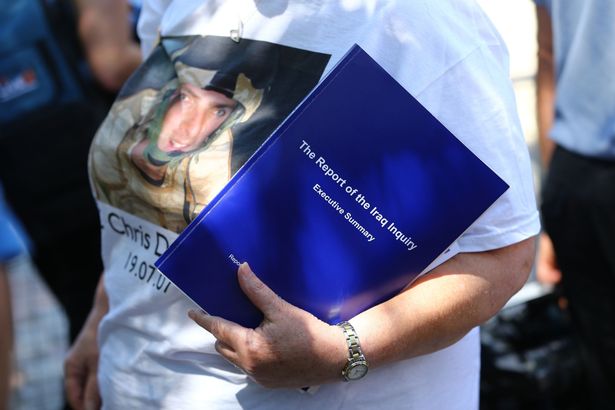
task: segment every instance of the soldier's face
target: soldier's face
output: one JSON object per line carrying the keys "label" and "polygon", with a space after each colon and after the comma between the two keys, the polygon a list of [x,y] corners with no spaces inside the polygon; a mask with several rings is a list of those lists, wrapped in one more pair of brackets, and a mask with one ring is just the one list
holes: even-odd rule
{"label": "soldier's face", "polygon": [[190,84],[182,84],[171,97],[172,101],[165,115],[157,143],[157,148],[164,152],[190,152],[202,146],[210,136],[228,117],[236,106],[238,102],[220,93],[210,90],[205,90]]}

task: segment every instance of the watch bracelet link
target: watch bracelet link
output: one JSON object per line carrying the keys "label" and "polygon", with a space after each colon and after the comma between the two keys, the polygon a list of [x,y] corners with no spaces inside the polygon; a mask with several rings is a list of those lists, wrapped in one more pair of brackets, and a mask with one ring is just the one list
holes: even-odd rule
{"label": "watch bracelet link", "polygon": [[[342,375],[345,381],[356,380],[364,377],[367,372],[368,364],[366,359],[361,349],[359,338],[353,326],[348,321],[344,321],[337,324],[337,326],[341,327],[345,336],[348,348],[348,356],[346,364],[342,370]],[[357,374],[350,374],[352,368],[360,368],[364,369]]]}
{"label": "watch bracelet link", "polygon": [[338,324],[343,330],[345,335],[349,353],[349,359],[357,359],[362,356],[362,352],[360,346],[359,339],[353,326],[347,321],[343,321]]}

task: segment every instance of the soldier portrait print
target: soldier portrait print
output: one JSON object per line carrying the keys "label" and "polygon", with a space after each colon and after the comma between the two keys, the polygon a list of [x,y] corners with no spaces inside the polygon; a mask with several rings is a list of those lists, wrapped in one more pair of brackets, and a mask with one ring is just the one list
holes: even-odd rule
{"label": "soldier portrait print", "polygon": [[[142,65],[125,84],[93,142],[89,166],[95,194],[98,200],[174,232],[180,232],[204,208],[271,133],[318,82],[329,60],[328,55],[265,42],[243,39],[237,43],[228,38],[209,36],[189,36],[162,39]],[[113,164],[102,167],[98,163]]]}

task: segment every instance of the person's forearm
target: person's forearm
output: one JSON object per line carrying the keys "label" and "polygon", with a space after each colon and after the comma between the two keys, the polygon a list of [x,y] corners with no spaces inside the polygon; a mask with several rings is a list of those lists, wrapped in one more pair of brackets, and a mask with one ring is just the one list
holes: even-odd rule
{"label": "person's forearm", "polygon": [[435,269],[396,297],[364,312],[351,320],[360,338],[364,353],[372,367],[433,352],[446,347],[457,341],[473,328],[482,323],[498,312],[508,299],[522,287],[528,277],[534,256],[534,238],[511,246],[487,252],[459,254]]}
{"label": "person's forearm", "polygon": [[101,274],[96,290],[91,315],[93,314],[97,316],[99,320],[108,312],[109,308],[108,296],[104,287],[104,274]]}
{"label": "person's forearm", "polygon": [[76,409],[100,407],[100,399],[96,379],[98,360],[97,331],[100,321],[108,311],[109,307],[107,295],[104,288],[104,275],[101,275],[96,292],[94,303],[86,322],[68,353],[64,365],[64,371],[66,395],[67,400],[71,407]]}
{"label": "person's forearm", "polygon": [[104,274],[101,274],[95,293],[92,307],[80,333],[88,333],[92,336],[97,334],[98,326],[103,317],[108,313],[109,307],[108,297],[104,285]]}
{"label": "person's forearm", "polygon": [[13,341],[12,320],[10,291],[6,272],[4,265],[0,264],[0,410],[4,410],[8,408],[11,362],[11,353]]}
{"label": "person's forearm", "polygon": [[538,33],[537,32],[538,46],[538,68],[536,81],[537,93],[537,121],[540,153],[543,170],[548,168],[554,145],[553,141],[549,138],[549,132],[553,124],[555,105],[555,82],[554,61],[552,39],[552,28],[549,13],[544,7],[538,6],[537,11]]}
{"label": "person's forearm", "polygon": [[104,274],[101,274],[96,290],[92,307],[80,332],[78,338],[88,338],[93,340],[97,340],[98,327],[102,319],[109,311],[109,304],[108,299],[104,285]]}
{"label": "person's forearm", "polygon": [[[438,267],[397,296],[350,319],[358,334],[365,356],[372,367],[437,351],[457,341],[473,328],[493,316],[526,281],[534,256],[534,238],[498,250],[460,254]],[[266,387],[302,387],[340,380],[340,372],[348,358],[347,342],[338,326],[328,325],[305,311],[292,305],[280,298],[254,274],[247,264],[242,264],[238,271],[239,286],[250,300],[264,315],[264,321],[255,329],[247,328],[219,317],[208,315],[202,311],[190,310],[189,316],[217,339],[216,350],[225,358],[243,370],[258,383]]]}

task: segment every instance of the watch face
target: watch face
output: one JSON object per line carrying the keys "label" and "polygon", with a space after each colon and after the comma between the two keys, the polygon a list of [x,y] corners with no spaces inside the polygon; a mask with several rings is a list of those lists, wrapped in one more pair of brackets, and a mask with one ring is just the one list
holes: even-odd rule
{"label": "watch face", "polygon": [[351,366],[347,369],[346,376],[348,380],[357,380],[363,377],[364,377],[367,372],[368,368],[366,363],[364,362],[356,362],[351,364]]}

